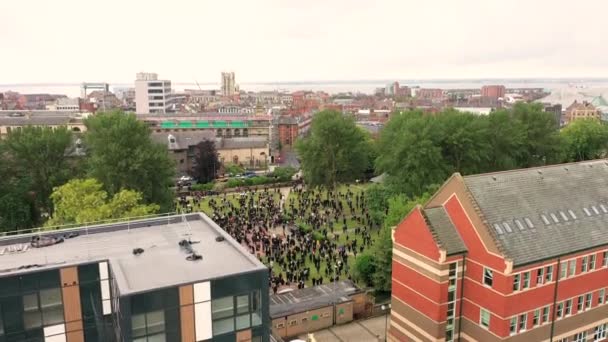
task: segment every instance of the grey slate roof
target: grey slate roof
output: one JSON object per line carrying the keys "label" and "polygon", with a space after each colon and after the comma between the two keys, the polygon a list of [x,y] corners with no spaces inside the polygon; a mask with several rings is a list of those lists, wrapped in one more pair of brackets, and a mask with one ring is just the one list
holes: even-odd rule
{"label": "grey slate roof", "polygon": [[[465,184],[477,203],[490,231],[494,236],[507,257],[513,261],[515,266],[526,264],[608,244],[608,160],[593,161],[470,176],[464,177]],[[545,223],[541,215],[545,215],[549,223]],[[527,218],[534,227],[526,223]],[[495,224],[499,224],[499,229],[495,229]]]}
{"label": "grey slate roof", "polygon": [[435,238],[441,246],[441,247],[445,249],[448,255],[458,254],[467,251],[467,248],[453,224],[443,206],[424,209],[424,215],[431,230]]}
{"label": "grey slate roof", "polygon": [[347,302],[351,300],[350,296],[363,292],[351,280],[343,280],[335,283],[330,283],[313,287],[306,288],[282,294],[275,294],[270,296],[270,307],[269,311],[272,319],[279,317],[287,316],[328,306],[334,303],[340,303]]}

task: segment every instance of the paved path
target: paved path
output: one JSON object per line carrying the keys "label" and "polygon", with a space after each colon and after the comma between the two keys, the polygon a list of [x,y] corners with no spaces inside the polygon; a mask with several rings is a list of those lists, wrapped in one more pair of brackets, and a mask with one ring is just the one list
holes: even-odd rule
{"label": "paved path", "polygon": [[[317,342],[333,342],[337,341],[342,342],[373,342],[384,341],[385,338],[387,317],[384,315],[381,316],[337,326],[322,330],[312,333]],[[307,336],[302,334],[298,339],[306,340]]]}

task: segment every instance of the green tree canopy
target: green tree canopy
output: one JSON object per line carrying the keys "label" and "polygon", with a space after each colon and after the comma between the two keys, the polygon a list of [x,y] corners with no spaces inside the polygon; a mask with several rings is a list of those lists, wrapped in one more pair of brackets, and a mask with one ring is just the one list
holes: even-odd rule
{"label": "green tree canopy", "polygon": [[357,127],[353,118],[345,116],[339,112],[328,110],[317,113],[313,118],[309,136],[303,139],[297,140],[296,149],[300,158],[304,177],[309,184],[315,186],[326,186],[332,188],[339,182],[347,182],[361,179],[369,165],[369,158],[371,150],[369,138],[363,130]]}
{"label": "green tree canopy", "polygon": [[157,213],[160,207],[155,204],[146,205],[142,203],[142,194],[136,191],[123,189],[111,197],[103,189],[103,185],[96,180],[90,179],[75,179],[55,189],[51,197],[55,207],[55,211],[51,219],[47,222],[47,226],[52,226],[70,224],[81,224],[89,222],[97,222],[112,219],[139,217],[152,214]]}
{"label": "green tree canopy", "polygon": [[562,161],[563,144],[556,124],[552,114],[544,112],[541,106],[534,104],[517,104],[513,109],[495,111],[486,116],[464,113],[448,109],[436,114],[427,114],[417,111],[406,112],[395,114],[380,134],[378,154],[376,161],[376,173],[388,173],[387,182],[399,192],[412,197],[418,196],[427,191],[430,186],[441,184],[454,172],[459,172],[465,175],[541,165]]}
{"label": "green tree canopy", "polygon": [[98,114],[85,120],[87,131],[84,136],[86,147],[88,151],[87,170],[90,177],[97,179],[103,184],[105,190],[112,196],[124,189],[131,189],[142,193],[144,202],[159,204],[162,212],[171,211],[173,203],[173,195],[170,189],[175,173],[173,163],[168,154],[166,146],[152,142],[150,135],[150,130],[144,122],[138,120],[133,114],[126,114],[118,111]]}
{"label": "green tree canopy", "polygon": [[76,165],[78,161],[72,158],[71,163],[67,153],[72,143],[72,133],[65,127],[57,128],[28,126],[18,130],[11,131],[4,142],[4,153],[0,154],[0,162],[5,170],[18,179],[28,178],[28,181],[17,181],[20,185],[21,190],[25,190],[24,185],[29,183],[29,188],[38,208],[42,211],[52,213],[52,207],[49,197],[54,187],[62,184],[77,174]]}
{"label": "green tree canopy", "polygon": [[597,120],[593,119],[580,119],[574,121],[564,128],[561,132],[564,141],[566,160],[575,162],[585,160],[602,158],[606,157],[608,149],[608,125]]}

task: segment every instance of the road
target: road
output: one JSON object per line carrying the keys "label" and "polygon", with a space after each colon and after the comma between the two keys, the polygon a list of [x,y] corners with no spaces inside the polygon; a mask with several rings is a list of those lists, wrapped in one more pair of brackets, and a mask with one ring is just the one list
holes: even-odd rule
{"label": "road", "polygon": [[290,166],[295,168],[298,169],[300,168],[300,163],[298,162],[297,155],[294,151],[283,151],[281,154],[281,163],[280,161],[281,166]]}

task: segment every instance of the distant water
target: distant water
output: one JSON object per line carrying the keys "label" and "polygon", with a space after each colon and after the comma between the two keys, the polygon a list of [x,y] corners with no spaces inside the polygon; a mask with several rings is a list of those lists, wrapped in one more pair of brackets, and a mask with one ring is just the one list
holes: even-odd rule
{"label": "distant water", "polygon": [[[551,91],[562,88],[608,88],[608,78],[598,78],[588,79],[583,78],[579,79],[459,79],[409,80],[397,80],[401,85],[414,86],[425,88],[460,89],[479,89],[482,85],[499,84],[504,85],[508,88],[541,88]],[[286,91],[307,90],[318,91],[322,90],[332,94],[344,92],[358,92],[372,94],[376,88],[385,86],[395,80],[363,80],[359,81],[327,81],[240,83],[241,90],[252,91],[268,91],[279,90]],[[80,83],[49,83],[47,84],[0,84],[0,92],[13,91],[25,94],[30,93],[41,93],[64,94],[70,97],[76,97],[80,95]],[[196,89],[200,88],[204,90],[219,89],[219,83],[201,83],[173,82],[174,91],[181,91],[185,89]],[[133,83],[110,83],[111,89],[133,87]]]}

